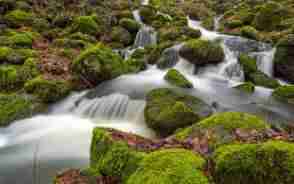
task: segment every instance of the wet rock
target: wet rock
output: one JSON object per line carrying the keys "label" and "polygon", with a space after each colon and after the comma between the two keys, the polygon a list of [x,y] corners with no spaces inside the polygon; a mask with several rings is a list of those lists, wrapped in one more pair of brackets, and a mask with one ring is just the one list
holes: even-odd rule
{"label": "wet rock", "polygon": [[175,69],[170,69],[166,75],[165,75],[164,79],[168,81],[171,84],[181,88],[193,88],[193,84],[189,81],[187,80],[185,76]]}
{"label": "wet rock", "polygon": [[285,86],[282,86],[276,89],[275,90],[273,93],[273,97],[280,101],[292,104],[294,104],[294,85],[289,85]]}
{"label": "wet rock", "polygon": [[185,43],[182,47],[179,52],[180,56],[181,56],[197,66],[202,66],[210,64],[216,64],[222,62],[225,56],[222,48],[219,43],[211,41],[198,39],[199,40],[191,40]]}
{"label": "wet rock", "polygon": [[170,68],[176,65],[179,60],[179,54],[177,49],[173,48],[168,48],[164,50],[157,64],[158,68],[163,69]]}
{"label": "wet rock", "polygon": [[255,88],[254,84],[250,82],[246,82],[246,83],[241,84],[235,87],[235,88],[247,93],[254,93],[255,89]]}
{"label": "wet rock", "polygon": [[195,97],[174,91],[166,88],[161,89],[155,89],[148,93],[146,98],[147,102],[145,109],[145,118],[147,125],[155,130],[159,134],[164,136],[169,134],[176,130],[176,129],[185,127],[194,123],[205,117],[209,116],[212,112],[211,107],[201,100]]}

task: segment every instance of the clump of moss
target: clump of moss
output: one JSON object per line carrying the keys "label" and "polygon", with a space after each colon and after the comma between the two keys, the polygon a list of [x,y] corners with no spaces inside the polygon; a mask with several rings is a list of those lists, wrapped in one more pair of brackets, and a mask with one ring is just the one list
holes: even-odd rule
{"label": "clump of moss", "polygon": [[86,34],[95,35],[99,34],[100,32],[100,28],[97,22],[96,21],[94,16],[80,16],[75,19],[73,25],[73,31],[76,32],[81,32]]}
{"label": "clump of moss", "polygon": [[170,89],[163,88],[161,89],[155,89],[148,93],[146,98],[147,102],[145,109],[145,118],[147,125],[157,131],[158,134],[163,135],[167,135],[171,133],[177,129],[190,125],[208,116],[212,113],[210,106],[209,106],[201,100],[195,97],[176,92]]}
{"label": "clump of moss", "polygon": [[114,53],[111,49],[100,43],[95,46],[90,47],[81,53],[76,60],[74,60],[72,67],[73,72],[79,79],[86,80],[92,84],[96,85],[106,80],[112,79],[126,72],[127,68],[123,60],[118,54]]}
{"label": "clump of moss", "polygon": [[170,83],[176,86],[183,88],[193,88],[193,84],[189,81],[187,80],[185,76],[180,73],[180,72],[175,69],[170,69],[166,75],[165,75],[164,79],[168,81]]}
{"label": "clump of moss", "polygon": [[149,154],[143,159],[135,173],[131,175],[131,176],[126,183],[129,184],[136,184],[140,183],[151,184],[155,183],[160,184],[179,184],[177,183],[186,184],[191,184],[189,183],[198,184],[209,184],[208,179],[204,175],[202,171],[205,164],[205,160],[199,155],[187,150],[181,149],[167,149],[165,150],[157,151]]}
{"label": "clump of moss", "polygon": [[180,50],[180,52],[179,52],[182,57],[186,59],[190,62],[198,66],[201,66],[209,64],[216,64],[222,62],[224,58],[224,52],[222,48],[219,43],[213,41],[198,39],[196,40],[190,40],[184,44],[184,45]]}
{"label": "clump of moss", "polygon": [[103,175],[109,176],[120,177],[122,181],[126,181],[131,174],[137,169],[139,163],[144,157],[146,153],[136,151],[132,148],[130,148],[126,142],[118,140],[113,139],[110,132],[106,130],[99,128],[94,128],[91,146],[90,164],[92,169],[99,171]]}
{"label": "clump of moss", "polygon": [[12,35],[8,37],[8,41],[10,46],[15,47],[19,47],[32,48],[33,40],[34,38],[32,33],[28,32],[22,32],[20,33],[12,33]]}
{"label": "clump of moss", "polygon": [[66,81],[60,80],[47,80],[40,76],[26,82],[24,88],[27,93],[31,94],[41,101],[47,103],[55,102],[61,99],[70,93],[70,86]]}
{"label": "clump of moss", "polygon": [[40,104],[38,105],[31,100],[20,95],[14,94],[7,95],[1,94],[0,95],[0,107],[1,105],[0,114],[0,127],[2,126],[6,126],[8,125],[13,121],[29,117],[33,115],[36,111],[41,110],[41,106]]}
{"label": "clump of moss", "polygon": [[244,73],[246,74],[244,75],[249,75],[250,73],[254,73],[258,71],[256,60],[251,57],[247,56],[249,55],[244,54],[240,54],[238,60],[241,65],[242,65]]}
{"label": "clump of moss", "polygon": [[10,12],[9,12],[5,15],[5,19],[8,24],[13,27],[19,27],[32,24],[33,16],[31,13],[23,11],[24,10],[14,10]]}
{"label": "clump of moss", "polygon": [[[248,142],[247,138],[257,138],[261,135],[264,135],[269,128],[269,124],[268,126],[261,118],[246,113],[236,112],[226,112],[224,113],[219,113],[211,116],[195,124],[190,127],[180,130],[175,134],[175,138],[179,140],[183,140],[189,138],[197,138],[201,140],[208,140],[208,147],[212,150],[222,145],[235,142],[242,139],[238,138],[237,132],[241,132],[245,136],[243,140]],[[249,141],[254,141],[255,139],[249,139]]]}
{"label": "clump of moss", "polygon": [[280,141],[270,141],[260,144],[248,144],[238,145],[240,144],[224,146],[217,149],[213,156],[215,164],[215,169],[214,178],[216,183],[223,184],[242,184],[246,183],[261,184],[274,184],[278,183],[289,184],[293,183],[294,179],[294,144]]}
{"label": "clump of moss", "polygon": [[244,83],[239,85],[235,87],[235,88],[247,93],[254,93],[255,89],[255,87],[253,83],[251,82],[246,82]]}
{"label": "clump of moss", "polygon": [[294,104],[294,85],[289,85],[285,86],[282,86],[274,90],[273,95],[272,93],[273,97],[274,97],[279,100],[285,102],[292,104]]}
{"label": "clump of moss", "polygon": [[124,28],[120,27],[114,27],[111,32],[110,35],[111,41],[113,42],[122,44],[123,46],[127,46],[131,44],[133,40],[133,38],[131,34]]}
{"label": "clump of moss", "polygon": [[129,31],[130,33],[135,34],[138,32],[141,26],[139,23],[132,19],[128,18],[124,18],[119,21],[119,25]]}
{"label": "clump of moss", "polygon": [[241,36],[251,39],[258,40],[259,38],[258,39],[258,35],[259,37],[258,32],[254,27],[250,26],[245,26],[241,28]]}
{"label": "clump of moss", "polygon": [[155,19],[156,15],[156,10],[151,6],[142,6],[142,8],[141,6],[139,10],[143,21],[144,22],[148,24],[153,23],[151,22]]}

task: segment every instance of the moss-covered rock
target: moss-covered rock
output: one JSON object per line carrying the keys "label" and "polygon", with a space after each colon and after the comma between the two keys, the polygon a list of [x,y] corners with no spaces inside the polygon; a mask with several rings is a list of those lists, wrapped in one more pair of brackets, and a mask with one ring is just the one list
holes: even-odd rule
{"label": "moss-covered rock", "polygon": [[111,41],[114,42],[122,44],[123,46],[127,46],[131,44],[133,40],[134,36],[133,38],[132,36],[125,28],[119,27],[114,27],[111,32],[110,35]]}
{"label": "moss-covered rock", "polygon": [[247,93],[254,93],[255,89],[255,87],[253,83],[251,82],[246,82],[244,83],[239,85],[235,87],[235,88]]}
{"label": "moss-covered rock", "polygon": [[126,183],[129,184],[139,184],[137,183],[152,184],[156,183],[159,184],[195,184],[209,184],[208,180],[205,176],[202,171],[205,164],[205,160],[199,155],[187,150],[181,149],[167,149],[165,150],[157,151],[149,154],[143,159],[135,173],[131,175],[131,176]]}
{"label": "moss-covered rock", "polygon": [[273,98],[274,97],[278,100],[292,104],[294,104],[294,85],[290,85],[286,86],[282,86],[274,90],[273,94]]}
{"label": "moss-covered rock", "polygon": [[277,77],[283,78],[283,79],[288,81],[292,83],[294,83],[294,57],[293,53],[294,45],[294,35],[292,34],[289,35],[285,37],[280,40],[277,46],[276,52],[274,58],[274,75]]}
{"label": "moss-covered rock", "polygon": [[126,181],[131,174],[136,170],[138,166],[140,161],[144,158],[145,154],[144,152],[140,152],[128,146],[126,142],[122,140],[117,140],[113,138],[110,132],[104,129],[99,128],[95,128],[93,132],[91,147],[90,164],[91,168],[99,172],[103,175],[108,176],[120,177],[122,181]]}
{"label": "moss-covered rock", "polygon": [[238,60],[242,67],[244,72],[246,81],[249,81],[255,84],[256,85],[265,87],[270,88],[276,88],[280,86],[279,82],[277,80],[258,70],[257,63],[255,59],[245,54],[241,54],[238,59]]}
{"label": "moss-covered rock", "polygon": [[248,80],[252,82],[256,85],[274,89],[280,86],[280,83],[275,79],[270,77],[266,74],[262,72],[258,71],[259,72],[249,74],[247,77]]}
{"label": "moss-covered rock", "polygon": [[184,140],[188,138],[192,139],[196,138],[200,140],[205,140],[208,144],[209,150],[213,150],[218,147],[222,145],[242,141],[248,142],[256,141],[259,137],[263,137],[266,133],[269,127],[263,120],[258,117],[246,113],[236,112],[225,112],[216,114],[193,125],[192,126],[179,131],[175,134],[175,138],[179,140]]}
{"label": "moss-covered rock", "polygon": [[70,93],[70,86],[66,81],[60,80],[47,80],[40,76],[26,82],[24,88],[27,93],[31,94],[41,101],[47,103],[55,102],[61,99]]}
{"label": "moss-covered rock", "polygon": [[147,67],[146,62],[145,64],[144,60],[132,58],[130,58],[125,61],[125,62],[127,66],[127,72],[134,73],[136,73],[146,69]]}
{"label": "moss-covered rock", "polygon": [[107,47],[102,44],[98,44],[95,46],[93,46],[83,51],[73,63],[72,68],[73,72],[78,78],[82,80],[86,80],[92,84],[92,85],[96,85],[106,80],[109,80],[119,76],[127,71],[127,68],[122,59],[118,54],[114,53],[111,49]]}
{"label": "moss-covered rock", "polygon": [[162,88],[160,89],[155,89],[148,93],[146,98],[147,102],[145,109],[145,118],[147,125],[155,130],[158,134],[163,135],[167,135],[171,133],[177,129],[190,125],[208,116],[212,113],[210,106],[205,103],[201,100],[195,97],[177,92],[170,89]]}
{"label": "moss-covered rock", "polygon": [[21,10],[14,10],[10,12],[9,12],[5,15],[5,19],[8,24],[13,27],[19,27],[29,25],[32,23],[33,19],[33,15],[31,13]]}
{"label": "moss-covered rock", "polygon": [[219,43],[207,40],[204,40],[199,39],[195,40],[191,40],[185,43],[179,52],[182,57],[186,59],[190,62],[198,66],[201,66],[209,64],[216,64],[222,62],[224,58],[224,52],[222,48]]}
{"label": "moss-covered rock", "polygon": [[193,84],[189,81],[187,80],[185,76],[175,69],[170,69],[167,73],[164,78],[166,80],[170,83],[178,87],[185,88],[193,88]]}
{"label": "moss-covered rock", "polygon": [[240,144],[224,146],[217,149],[213,156],[215,164],[215,175],[214,179],[216,183],[221,184],[243,184],[247,183],[258,184],[274,184],[278,183],[285,184],[289,184],[293,183],[294,179],[294,144],[280,141],[270,141],[260,144]]}
{"label": "moss-covered rock", "polygon": [[130,33],[135,34],[138,32],[141,26],[139,23],[132,19],[128,18],[124,18],[119,21],[119,25],[129,31]]}
{"label": "moss-covered rock", "polygon": [[250,26],[245,26],[241,28],[241,36],[251,39],[258,40],[258,32],[254,27]]}
{"label": "moss-covered rock", "polygon": [[77,17],[74,21],[73,26],[72,28],[74,32],[81,32],[87,34],[94,35],[98,35],[100,33],[101,29],[96,21],[95,17],[93,16],[79,16],[81,17]]}
{"label": "moss-covered rock", "polygon": [[9,125],[12,121],[18,120],[32,116],[35,113],[45,108],[40,104],[33,102],[33,100],[28,98],[21,95],[13,94],[8,95],[0,94],[0,107],[1,105],[0,112],[0,127]]}
{"label": "moss-covered rock", "polygon": [[271,31],[276,29],[280,24],[282,20],[284,15],[284,11],[282,5],[277,2],[269,1],[271,2],[266,3],[260,7],[259,11],[258,12],[253,21],[253,24],[256,29],[261,30]]}
{"label": "moss-covered rock", "polygon": [[139,10],[141,18],[142,18],[142,21],[148,24],[152,23],[153,19],[154,20],[156,16],[156,10],[151,6],[141,6]]}

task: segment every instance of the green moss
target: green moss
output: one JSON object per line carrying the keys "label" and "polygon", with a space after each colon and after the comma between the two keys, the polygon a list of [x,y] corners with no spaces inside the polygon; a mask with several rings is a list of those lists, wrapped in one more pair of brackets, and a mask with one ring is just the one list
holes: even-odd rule
{"label": "green moss", "polygon": [[287,86],[282,86],[274,90],[273,95],[272,93],[273,97],[274,97],[279,100],[284,102],[288,102],[289,103],[294,104],[294,85],[289,85]]}
{"label": "green moss", "polygon": [[244,54],[240,54],[239,58],[238,59],[239,62],[243,68],[243,70],[245,74],[245,75],[249,75],[250,73],[254,73],[258,71],[256,60],[251,57],[247,56],[249,55]]}
{"label": "green moss", "polygon": [[90,47],[81,53],[76,60],[74,60],[72,67],[73,73],[79,78],[84,80],[88,80],[91,84],[95,85],[100,83],[106,80],[112,79],[126,72],[127,72],[127,68],[123,60],[119,55],[115,53],[109,48],[100,43],[95,46]]}
{"label": "green moss", "polygon": [[274,89],[280,86],[279,82],[275,79],[270,77],[262,72],[258,71],[259,72],[249,74],[249,76],[247,76],[248,80],[252,82],[256,85]]}
{"label": "green moss", "polygon": [[111,37],[112,42],[117,42],[123,44],[125,46],[126,46],[132,43],[133,39],[132,35],[124,28],[120,27],[114,27],[111,32],[110,35],[110,39]]}
{"label": "green moss", "polygon": [[8,38],[9,44],[10,46],[15,47],[21,47],[32,48],[33,40],[34,38],[32,33],[28,32],[24,32],[20,33],[14,33]]}
{"label": "green moss", "polygon": [[0,82],[1,90],[7,91],[19,88],[19,87],[21,84],[21,82],[18,75],[17,67],[13,66],[1,66],[0,69]]}
{"label": "green moss", "polygon": [[180,72],[175,69],[170,69],[166,75],[165,75],[164,79],[168,81],[170,83],[176,86],[183,88],[193,88],[193,84],[189,81],[187,80],[185,76],[180,73]]}
{"label": "green moss", "polygon": [[5,15],[5,19],[9,25],[14,27],[18,27],[26,25],[30,25],[31,24],[33,19],[33,15],[31,13],[20,10],[13,10]]}
{"label": "green moss", "polygon": [[201,140],[206,138],[209,142],[208,146],[212,149],[214,149],[218,146],[238,141],[236,140],[235,131],[237,130],[249,136],[251,131],[256,131],[261,134],[265,133],[265,132],[269,127],[263,120],[255,116],[246,113],[236,112],[225,112],[223,113],[219,113],[211,116],[203,120],[198,123],[196,123],[190,127],[180,130],[175,134],[175,138],[179,140],[183,140],[189,138],[197,138]]}
{"label": "green moss", "polygon": [[176,92],[170,89],[163,88],[153,90],[147,94],[147,104],[145,107],[145,118],[147,125],[157,131],[161,135],[166,135],[171,133],[178,128],[182,128],[186,126],[190,125],[211,114],[211,110],[209,106],[199,99],[195,97]]}
{"label": "green moss", "polygon": [[95,35],[99,34],[100,32],[100,28],[98,24],[95,20],[95,17],[93,16],[80,16],[75,19],[73,25],[73,31],[77,32],[81,32],[86,34]]}
{"label": "green moss", "polygon": [[0,127],[2,126],[6,126],[8,125],[13,121],[29,117],[33,115],[36,111],[36,110],[40,110],[40,107],[37,106],[37,104],[34,104],[33,101],[20,95],[14,94],[7,95],[1,94],[0,95],[0,107],[1,105],[0,112]]}
{"label": "green moss", "polygon": [[235,19],[231,20],[227,20],[225,23],[225,26],[232,29],[235,28],[240,27],[244,24],[239,20],[233,20]]}
{"label": "green moss", "polygon": [[250,26],[245,26],[241,28],[241,36],[251,39],[258,40],[259,37],[258,32],[254,27]]}
{"label": "green moss", "polygon": [[7,59],[9,54],[10,55],[12,51],[12,49],[8,47],[0,47],[0,62],[5,62]]}
{"label": "green moss", "polygon": [[254,93],[255,89],[255,87],[253,83],[251,82],[246,82],[244,83],[239,85],[235,87],[235,88],[247,93]]}
{"label": "green moss", "polygon": [[132,19],[128,18],[124,18],[119,21],[119,25],[127,30],[131,33],[134,34],[138,32],[141,26],[139,23]]}
{"label": "green moss", "polygon": [[214,152],[215,172],[215,178],[216,183],[223,184],[243,184],[247,183],[258,184],[274,184],[278,183],[285,184],[289,184],[293,183],[294,179],[294,144],[280,141],[269,141],[269,142],[258,144],[229,145],[221,147]]}
{"label": "green moss", "polygon": [[128,146],[126,142],[118,140],[114,140],[111,135],[111,133],[106,130],[98,128],[94,128],[91,146],[91,151],[90,160],[91,168],[99,171],[102,175],[120,177],[125,182],[131,174],[137,169],[139,162],[145,157],[145,153],[136,151]]}
{"label": "green moss", "polygon": [[68,83],[66,81],[60,80],[47,80],[41,77],[37,77],[33,79],[26,82],[24,87],[26,92],[33,95],[41,101],[47,103],[55,102],[61,99],[67,95],[68,95],[70,91],[70,87]]}
{"label": "green moss", "polygon": [[148,24],[152,23],[153,19],[154,20],[156,16],[156,11],[153,7],[149,6],[144,6],[140,7],[139,11],[143,21]]}
{"label": "green moss", "polygon": [[201,171],[204,167],[205,161],[201,156],[190,151],[182,149],[168,149],[154,152],[149,154],[143,159],[135,173],[128,179],[127,184],[136,184],[140,183],[149,184],[180,184],[209,184],[208,180]]}
{"label": "green moss", "polygon": [[136,73],[146,69],[147,67],[146,63],[143,61],[144,60],[131,58],[125,61],[127,68],[128,72],[132,73]]}
{"label": "green moss", "polygon": [[192,63],[196,65],[200,66],[208,64],[214,64],[222,62],[224,58],[224,52],[222,48],[219,43],[213,41],[198,39],[196,40],[190,40],[184,44],[184,45],[180,50],[180,55]]}
{"label": "green moss", "polygon": [[258,29],[259,30],[271,31],[276,29],[280,24],[283,19],[284,13],[283,7],[278,2],[274,2],[270,1],[271,2],[266,3],[260,7],[260,8],[257,14],[254,19],[253,23],[254,27]]}

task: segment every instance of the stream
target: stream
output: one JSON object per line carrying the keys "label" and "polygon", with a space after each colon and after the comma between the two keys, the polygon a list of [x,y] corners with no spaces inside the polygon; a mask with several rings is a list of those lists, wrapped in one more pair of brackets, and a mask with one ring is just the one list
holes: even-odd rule
{"label": "stream", "polygon": [[[0,183],[15,184],[21,180],[21,184],[50,184],[57,172],[70,167],[79,168],[86,167],[89,163],[89,152],[91,140],[91,132],[94,127],[109,127],[151,138],[155,137],[154,132],[145,125],[144,117],[145,96],[150,90],[161,87],[174,88],[163,79],[168,69],[162,70],[150,65],[147,70],[134,74],[124,75],[112,80],[104,82],[93,89],[77,93],[73,93],[62,101],[51,106],[48,114],[38,115],[29,119],[18,121],[5,128],[0,128]],[[183,89],[183,92],[200,98],[209,104],[213,104],[214,112],[233,111],[249,112],[263,117],[270,123],[278,126],[294,118],[294,109],[285,104],[274,101],[271,97],[272,90],[257,86],[254,94],[246,94],[232,88],[244,81],[244,75],[241,67],[238,63],[238,53],[244,52],[257,59],[259,69],[272,77],[273,58],[276,49],[267,44],[234,36],[223,35],[213,31],[209,31],[203,28],[200,22],[188,19],[188,23],[190,27],[200,30],[204,39],[214,40],[219,39],[225,52],[225,61],[220,64],[197,69],[191,64],[179,57],[171,57],[176,59],[172,67],[178,70],[188,78],[194,85],[194,89]],[[133,48],[139,48],[152,43],[156,43],[156,34],[152,27],[143,25],[136,38]],[[142,23],[138,11],[133,11],[137,21]],[[170,48],[177,54],[180,45]],[[148,4],[147,0],[142,4]],[[216,19],[216,26],[219,20]]]}

